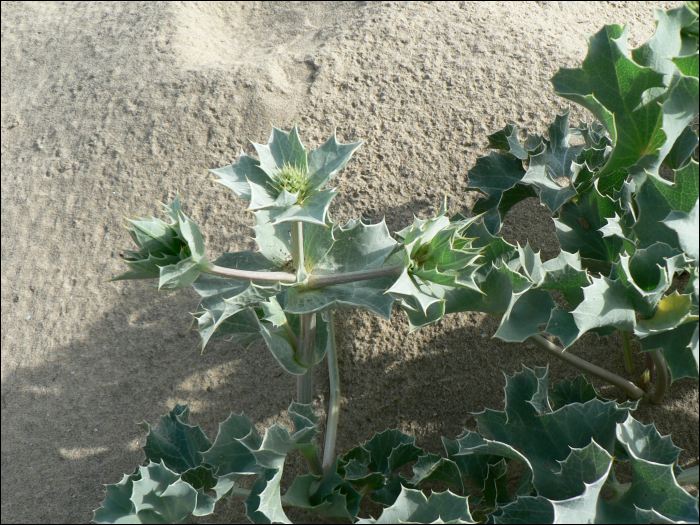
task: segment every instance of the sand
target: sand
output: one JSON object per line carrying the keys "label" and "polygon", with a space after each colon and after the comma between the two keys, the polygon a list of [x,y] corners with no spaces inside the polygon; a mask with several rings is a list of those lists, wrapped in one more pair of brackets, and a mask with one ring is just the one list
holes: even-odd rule
{"label": "sand", "polygon": [[[559,67],[576,67],[587,54],[583,33],[595,33],[603,24],[630,22],[630,42],[637,47],[654,33],[653,8],[678,5],[664,2],[610,3],[539,2],[526,4],[459,2],[240,3],[12,2],[2,4],[2,523],[87,523],[104,496],[103,484],[117,482],[143,460],[144,433],[135,422],[154,422],[178,402],[190,404],[193,419],[214,439],[218,422],[241,410],[262,427],[282,420],[295,392],[295,380],[284,373],[260,343],[246,352],[230,343],[216,341],[200,356],[197,333],[187,330],[198,299],[191,289],[169,294],[146,289],[139,282],[104,282],[125,270],[117,249],[131,244],[121,225],[123,215],[160,216],[158,201],[168,202],[179,190],[186,212],[201,226],[211,258],[223,251],[253,249],[253,218],[231,192],[211,182],[204,169],[231,164],[253,142],[266,142],[272,124],[287,130],[297,122],[303,142],[314,149],[336,130],[341,142],[369,139],[340,175],[341,193],[330,207],[333,218],[343,221],[361,214],[375,221],[385,217],[391,232],[407,226],[414,216],[429,217],[447,194],[451,212],[469,212],[477,196],[464,190],[467,171],[486,150],[486,136],[511,122],[540,135],[567,102],[554,95],[548,80]],[[396,310],[391,323],[364,312],[347,310],[337,315],[343,406],[337,452],[342,453],[390,426],[415,435],[418,446],[440,453],[440,436],[451,438],[474,423],[470,412],[503,408],[504,374],[548,363],[547,355],[533,346],[492,340],[498,320],[484,314],[456,314],[410,335],[404,314]],[[698,381],[687,379],[674,382],[662,407],[641,402],[636,418],[652,422],[682,448],[681,466],[698,463]],[[537,202],[526,201],[509,216],[502,235],[511,242],[528,242],[547,259],[557,254],[558,246],[550,216]],[[575,344],[572,353],[625,375],[619,337],[601,340],[592,335]],[[199,522],[245,521],[242,502],[231,502]],[[329,392],[325,364],[316,371],[317,409],[323,414]],[[575,377],[576,371],[557,361],[549,363],[552,381]],[[306,470],[299,456],[291,457],[282,484]],[[594,380],[602,394],[620,399],[620,391]],[[572,122],[589,115],[572,107]]]}

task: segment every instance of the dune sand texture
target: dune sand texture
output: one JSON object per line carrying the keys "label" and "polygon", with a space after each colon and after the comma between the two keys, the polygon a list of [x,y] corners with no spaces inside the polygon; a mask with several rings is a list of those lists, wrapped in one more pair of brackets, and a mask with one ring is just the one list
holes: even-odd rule
{"label": "dune sand texture", "polygon": [[[603,24],[631,22],[630,41],[635,48],[654,33],[653,8],[677,5],[664,2],[573,3],[567,2],[508,3],[306,2],[251,3],[7,2],[2,7],[2,521],[8,523],[87,523],[104,495],[103,483],[116,483],[143,460],[144,433],[134,422],[154,422],[177,402],[190,404],[193,419],[212,438],[230,411],[243,411],[262,427],[285,418],[284,411],[295,394],[295,385],[260,342],[246,353],[230,343],[215,340],[200,356],[197,333],[187,331],[198,300],[193,290],[161,294],[133,282],[103,282],[124,270],[116,246],[130,247],[127,233],[119,227],[123,215],[160,216],[158,201],[169,202],[179,188],[185,210],[204,232],[209,255],[252,248],[252,217],[230,191],[211,182],[204,169],[230,164],[242,149],[252,153],[249,140],[265,143],[272,124],[288,130],[296,121],[305,144],[317,148],[336,128],[340,142],[369,138],[339,177],[341,192],[330,208],[335,219],[344,221],[362,214],[375,221],[385,217],[391,232],[434,213],[447,193],[451,212],[470,210],[478,195],[464,191],[467,171],[485,151],[486,136],[512,121],[525,130],[542,134],[566,101],[555,96],[548,81],[558,67],[577,67],[587,53],[583,33],[595,33]],[[507,344],[492,338],[498,320],[482,314],[456,314],[408,336],[406,317],[397,309],[391,323],[361,311],[343,311],[337,316],[343,405],[338,446],[339,454],[390,426],[415,435],[419,445],[434,453],[441,450],[440,436],[453,437],[474,423],[469,412],[503,408],[504,374],[547,363],[547,355],[530,345]],[[698,381],[688,379],[675,382],[661,408],[642,401],[635,417],[656,426],[682,448],[681,466],[698,462]],[[550,216],[536,202],[520,203],[506,222],[504,237],[542,250],[543,260],[555,256],[558,246]],[[624,376],[620,339],[586,337],[570,351]],[[245,521],[242,502],[231,502],[200,522]],[[324,365],[316,371],[317,409],[323,414],[329,388]],[[306,469],[300,456],[293,456],[285,471],[284,486]],[[573,378],[577,372],[558,362],[550,362],[550,379]],[[594,380],[601,394],[614,398],[620,392]],[[590,116],[573,107],[572,121]]]}

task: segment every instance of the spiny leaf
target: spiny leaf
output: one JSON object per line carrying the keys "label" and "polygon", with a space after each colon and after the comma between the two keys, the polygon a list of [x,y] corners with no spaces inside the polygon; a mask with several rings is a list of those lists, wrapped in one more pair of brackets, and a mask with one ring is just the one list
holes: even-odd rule
{"label": "spiny leaf", "polygon": [[604,237],[599,230],[607,224],[607,220],[623,213],[616,202],[606,196],[600,195],[595,187],[588,193],[581,196],[577,202],[568,202],[562,208],[558,217],[554,219],[556,234],[560,243],[562,250],[572,253],[579,252],[584,266],[592,270],[599,270],[616,261],[624,244],[622,239],[615,237]]}
{"label": "spiny leaf", "polygon": [[533,472],[533,483],[539,494],[549,498],[562,499],[574,496],[570,487],[564,486],[556,475],[555,465],[569,456],[572,448],[585,448],[592,439],[611,454],[614,446],[615,423],[624,421],[632,405],[624,405],[592,399],[583,404],[566,405],[558,410],[550,411],[547,401],[547,373],[545,369],[531,370],[525,367],[523,371],[507,378],[506,391],[506,412],[487,410],[475,415],[482,438],[471,433],[457,439],[459,450],[448,457],[456,462],[460,456],[474,454],[506,457],[523,462]]}
{"label": "spiny leaf", "polygon": [[338,143],[335,133],[322,146],[315,150],[310,151],[308,155],[308,160],[310,179],[310,186],[313,188],[321,188],[336,176],[349,160],[354,152],[362,145],[364,141],[360,141],[355,143],[344,144]]}
{"label": "spiny leaf", "polygon": [[552,311],[555,306],[553,298],[546,290],[538,289],[532,289],[520,294],[514,294],[508,307],[501,320],[500,325],[494,336],[508,342],[522,342],[531,336],[540,333],[540,327],[548,324]]}
{"label": "spiny leaf", "polygon": [[570,133],[568,121],[569,111],[568,109],[562,114],[557,116],[549,129],[549,140],[541,152],[531,152],[529,158],[529,167],[521,182],[534,184],[538,188],[541,201],[554,213],[565,203],[577,194],[575,183],[578,173],[583,166],[574,163],[583,146],[569,146]]}
{"label": "spiny leaf", "polygon": [[643,99],[643,93],[652,87],[664,88],[663,74],[636,64],[627,49],[627,27],[623,28],[616,25],[607,25],[596,34],[587,37],[589,49],[580,69],[561,68],[551,79],[556,94],[580,104],[590,110],[600,122],[604,124],[613,141],[613,151],[599,176],[633,165],[639,160],[640,152],[655,153],[664,142],[666,137],[661,129],[661,108],[654,102]]}
{"label": "spiny leaf", "polygon": [[[667,448],[668,444],[653,429],[654,435],[650,435],[648,427],[627,421],[617,425],[617,439],[626,452],[632,467],[632,484],[628,487],[620,486],[617,490],[617,498],[600,503],[599,513],[600,521],[605,522],[615,519],[630,523],[647,523],[651,521],[692,523],[698,521],[698,500],[679,486],[675,478],[673,463],[665,462],[675,456],[675,451]],[[654,461],[645,458],[653,455]],[[652,450],[660,445],[661,449]],[[643,442],[648,439],[648,445]]]}
{"label": "spiny leaf", "polygon": [[581,334],[596,328],[611,326],[618,330],[627,331],[633,330],[635,323],[635,313],[632,301],[622,281],[618,280],[611,280],[604,277],[600,279],[592,279],[592,284],[583,289],[584,299],[572,313],[577,326]]}
{"label": "spiny leaf", "polygon": [[[198,509],[198,493],[191,485],[181,480],[179,475],[168,469],[163,462],[158,464],[151,462],[146,466],[139,467],[138,474],[125,476],[119,484],[108,486],[107,498],[102,503],[101,507],[95,511],[94,522],[99,523],[189,523],[189,517]],[[202,516],[206,511],[203,507],[199,509]]]}
{"label": "spiny leaf", "polygon": [[639,207],[639,214],[634,230],[638,238],[638,247],[643,248],[660,241],[664,242],[673,247],[679,247],[677,234],[662,222],[674,211],[689,213],[698,199],[699,191],[699,174],[698,163],[693,159],[683,167],[674,171],[674,184],[650,176],[639,190],[636,200]]}
{"label": "spiny leaf", "polygon": [[660,300],[656,312],[652,318],[644,320],[638,323],[634,333],[641,339],[642,351],[651,351],[657,349],[661,349],[668,365],[672,380],[684,377],[698,377],[699,365],[697,338],[698,326],[698,316],[691,313],[692,297],[675,292]]}
{"label": "spiny leaf", "polygon": [[168,415],[162,416],[157,426],[153,429],[146,421],[139,425],[148,432],[144,449],[147,459],[154,462],[158,462],[162,460],[169,469],[181,474],[186,471],[200,466],[202,462],[202,453],[209,449],[213,445],[199,426],[193,426],[189,424],[189,407],[178,404]]}
{"label": "spiny leaf", "polygon": [[339,459],[322,477],[311,474],[296,477],[285,495],[291,505],[303,508],[312,513],[331,519],[347,519],[353,522],[359,510],[359,502],[362,496],[337,473]]}
{"label": "spiny leaf", "polygon": [[699,205],[699,201],[697,201],[689,213],[678,211],[672,211],[662,222],[669,228],[675,231],[678,235],[679,243],[684,252],[695,261],[696,266],[700,259],[698,243],[698,239],[700,235],[698,211]]}
{"label": "spiny leaf", "polygon": [[429,499],[420,491],[403,487],[396,501],[392,506],[386,509],[378,519],[364,519],[358,520],[357,524],[425,523],[476,523],[470,514],[468,498],[455,495],[448,491],[441,493],[433,492]]}
{"label": "spiny leaf", "polygon": [[409,483],[414,487],[425,481],[439,481],[450,484],[463,491],[464,487],[461,474],[456,463],[448,459],[436,454],[430,454],[418,457],[416,464],[413,467],[414,476]]}
{"label": "spiny leaf", "polygon": [[[238,317],[226,325],[227,321],[258,301],[277,295],[284,289],[285,285],[258,286],[251,281],[226,278],[203,273],[192,285],[202,298],[195,315],[203,346],[213,337],[231,333],[240,326],[244,331],[243,341],[250,343],[255,339],[253,329],[255,321],[249,312],[245,317]],[[234,253],[225,253],[213,262],[217,265],[233,269],[267,271],[279,269],[276,265],[260,253],[245,251]]]}

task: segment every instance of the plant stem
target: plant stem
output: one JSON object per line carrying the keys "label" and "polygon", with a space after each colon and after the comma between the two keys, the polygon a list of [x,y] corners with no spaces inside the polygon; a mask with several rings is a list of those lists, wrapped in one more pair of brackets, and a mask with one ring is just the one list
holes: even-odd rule
{"label": "plant stem", "polygon": [[325,441],[323,462],[322,466],[324,471],[331,467],[335,459],[335,447],[338,427],[340,408],[340,386],[337,350],[335,339],[333,311],[329,313],[329,328],[327,354],[329,374],[330,392]]}
{"label": "plant stem", "polygon": [[634,373],[634,358],[632,350],[629,331],[621,331],[622,340],[626,374],[630,375]]}
{"label": "plant stem", "polygon": [[[403,264],[388,267],[351,272],[341,274],[319,275],[312,275],[308,276],[307,285],[308,289],[318,288],[330,285],[353,282],[391,276],[397,276],[401,274],[404,268]],[[294,283],[298,280],[295,274],[287,272],[267,272],[233,269],[210,264],[210,266],[202,272],[222,277],[244,280],[250,280],[274,283],[279,282]],[[303,263],[303,249],[302,247],[301,257]]]}
{"label": "plant stem", "polygon": [[286,272],[269,272],[253,271],[234,269],[218,266],[212,264],[202,272],[222,277],[244,280],[253,280],[263,282],[277,283],[278,282],[293,283],[297,280],[295,274]]}
{"label": "plant stem", "polygon": [[292,224],[292,228],[291,232],[292,236],[292,251],[293,265],[296,271],[297,277],[306,272],[305,265],[304,251],[303,230],[303,223],[299,221],[294,221]]}
{"label": "plant stem", "polygon": [[664,396],[667,389],[669,374],[665,360],[662,354],[661,350],[657,349],[649,353],[654,362],[656,368],[657,374],[654,391],[651,397],[652,404],[662,404]]}
{"label": "plant stem", "polygon": [[297,349],[299,363],[308,367],[305,374],[297,376],[297,402],[303,404],[311,404],[313,401],[313,376],[315,349],[316,313],[300,314],[300,332],[299,345]]}
{"label": "plant stem", "polygon": [[[313,400],[313,376],[315,341],[315,333],[316,313],[311,314],[301,314],[300,319],[300,332],[299,343],[297,347],[297,359],[300,364],[308,367],[306,373],[297,377],[297,402],[303,404],[311,404]],[[302,277],[305,273],[303,227],[303,223],[295,220],[292,224],[292,249],[293,265],[296,271],[296,278]]]}
{"label": "plant stem", "polygon": [[390,276],[398,276],[404,271],[404,265],[395,265],[391,266],[375,269],[357,271],[340,274],[322,275],[311,275],[308,277],[307,288],[318,288],[330,285],[346,283],[371,279]]}
{"label": "plant stem", "polygon": [[566,352],[540,335],[534,335],[528,338],[549,353],[584,372],[599,378],[623,390],[631,399],[639,399],[644,396],[644,391],[629,381],[617,375]]}
{"label": "plant stem", "polygon": [[[305,374],[297,376],[297,403],[311,405],[313,401],[313,378],[315,351],[316,313],[300,314],[300,331],[297,349],[297,361],[308,368]],[[303,223],[295,220],[292,224],[292,247],[293,265],[296,271],[296,280],[301,282],[306,276],[304,256]],[[322,475],[322,467],[317,451],[309,454],[301,453],[307,461],[311,472],[318,475]]]}

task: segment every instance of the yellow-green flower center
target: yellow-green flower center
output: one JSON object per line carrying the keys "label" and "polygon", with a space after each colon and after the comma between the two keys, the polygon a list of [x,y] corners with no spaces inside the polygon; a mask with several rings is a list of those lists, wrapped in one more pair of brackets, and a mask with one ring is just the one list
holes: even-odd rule
{"label": "yellow-green flower center", "polygon": [[308,191],[309,176],[307,171],[295,165],[285,164],[281,170],[276,175],[272,183],[275,188],[279,191],[285,190],[290,193],[294,194],[298,194],[298,202],[302,201],[306,198]]}

